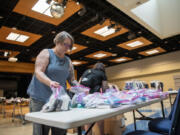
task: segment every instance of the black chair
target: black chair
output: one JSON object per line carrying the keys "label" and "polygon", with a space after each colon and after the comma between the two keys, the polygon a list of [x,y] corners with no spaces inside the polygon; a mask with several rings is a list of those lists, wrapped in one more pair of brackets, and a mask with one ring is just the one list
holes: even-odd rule
{"label": "black chair", "polygon": [[[174,104],[174,108],[172,112],[172,117],[170,121],[170,126],[169,130],[167,134],[170,135],[180,135],[180,88],[179,90]],[[158,133],[150,131],[137,130],[137,131],[132,132],[125,134],[128,135],[164,135],[164,133]]]}
{"label": "black chair", "polygon": [[[174,107],[172,107],[171,111],[168,117],[169,118],[156,118],[152,120],[150,120],[150,122],[148,124],[149,130],[155,132],[164,134],[168,134],[171,126],[171,120],[174,109]],[[174,103],[176,100],[175,98]]]}

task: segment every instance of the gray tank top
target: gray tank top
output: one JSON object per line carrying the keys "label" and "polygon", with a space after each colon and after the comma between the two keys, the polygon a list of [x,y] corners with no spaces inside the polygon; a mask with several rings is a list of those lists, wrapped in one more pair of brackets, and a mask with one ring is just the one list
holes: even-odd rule
{"label": "gray tank top", "polygon": [[[61,86],[63,86],[66,90],[66,81],[69,75],[69,61],[70,61],[69,57],[65,56],[64,58],[60,58],[56,55],[52,49],[48,49],[50,55],[49,56],[49,63],[46,69],[45,73],[51,80],[59,82]],[[37,79],[35,74],[34,74],[31,81],[27,91],[27,94],[32,98],[39,101],[46,102],[47,102],[52,92],[49,86],[48,86],[43,83],[42,83]]]}

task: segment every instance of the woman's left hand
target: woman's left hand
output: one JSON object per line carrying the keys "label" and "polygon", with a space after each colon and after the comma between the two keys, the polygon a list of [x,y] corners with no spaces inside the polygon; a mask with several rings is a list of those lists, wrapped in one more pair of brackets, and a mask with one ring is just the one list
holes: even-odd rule
{"label": "woman's left hand", "polygon": [[50,87],[52,87],[56,88],[60,87],[60,83],[59,83],[55,81],[51,81],[50,83]]}

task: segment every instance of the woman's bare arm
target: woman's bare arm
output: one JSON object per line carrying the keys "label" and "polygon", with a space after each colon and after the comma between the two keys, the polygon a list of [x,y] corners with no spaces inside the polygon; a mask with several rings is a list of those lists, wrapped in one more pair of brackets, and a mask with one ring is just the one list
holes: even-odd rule
{"label": "woman's bare arm", "polygon": [[39,54],[36,59],[35,66],[35,74],[38,80],[43,83],[47,85],[47,86],[51,86],[58,87],[59,85],[59,83],[51,80],[45,73],[45,71],[49,63],[49,54],[48,49],[43,49],[45,50],[42,50]]}

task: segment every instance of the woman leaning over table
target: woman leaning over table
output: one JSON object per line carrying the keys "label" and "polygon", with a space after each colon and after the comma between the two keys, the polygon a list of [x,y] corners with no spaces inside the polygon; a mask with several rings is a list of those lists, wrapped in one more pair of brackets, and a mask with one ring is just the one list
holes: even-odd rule
{"label": "woman leaning over table", "polygon": [[[72,85],[78,84],[74,77],[74,69],[71,61],[70,58],[65,55],[67,51],[72,49],[74,41],[72,36],[68,33],[64,31],[59,33],[58,33],[54,39],[55,48],[51,49],[43,49],[38,55],[35,64],[35,72],[33,76],[29,86],[27,92],[30,97],[30,112],[36,112],[41,110],[42,106],[46,103],[50,96],[52,92],[50,87],[56,87],[63,86],[66,90],[66,80]],[[33,135],[48,135],[49,131],[50,127],[51,129],[52,135],[64,135],[66,134],[66,130],[39,124],[35,123],[33,125]]]}

